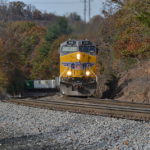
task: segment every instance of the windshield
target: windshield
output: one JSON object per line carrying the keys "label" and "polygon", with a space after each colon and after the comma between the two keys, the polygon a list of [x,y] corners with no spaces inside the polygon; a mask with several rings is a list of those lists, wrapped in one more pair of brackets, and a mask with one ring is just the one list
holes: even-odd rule
{"label": "windshield", "polygon": [[85,52],[93,54],[96,52],[96,48],[93,46],[81,46],[80,49],[81,52]]}
{"label": "windshield", "polygon": [[70,47],[64,47],[62,48],[62,52],[67,53],[74,52],[78,51],[78,48],[74,46]]}

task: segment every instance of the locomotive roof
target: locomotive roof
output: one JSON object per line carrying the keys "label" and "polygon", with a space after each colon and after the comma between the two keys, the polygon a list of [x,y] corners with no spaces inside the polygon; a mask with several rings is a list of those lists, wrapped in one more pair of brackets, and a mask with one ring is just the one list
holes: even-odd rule
{"label": "locomotive roof", "polygon": [[72,46],[96,46],[96,44],[88,40],[68,40],[64,42],[60,45],[63,46],[69,45]]}

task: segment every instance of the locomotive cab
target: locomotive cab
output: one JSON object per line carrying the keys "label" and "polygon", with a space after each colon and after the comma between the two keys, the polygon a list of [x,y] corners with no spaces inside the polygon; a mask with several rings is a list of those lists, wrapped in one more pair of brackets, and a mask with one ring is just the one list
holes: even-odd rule
{"label": "locomotive cab", "polygon": [[70,40],[61,44],[60,49],[60,89],[62,93],[62,94],[66,95],[77,96],[88,96],[93,95],[96,89],[97,78],[96,71],[96,45],[90,41],[86,40],[78,41],[74,40]]}

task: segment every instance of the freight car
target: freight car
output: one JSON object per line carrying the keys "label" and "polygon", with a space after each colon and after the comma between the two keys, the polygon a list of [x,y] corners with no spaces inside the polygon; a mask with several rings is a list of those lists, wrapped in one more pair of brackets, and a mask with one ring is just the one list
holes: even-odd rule
{"label": "freight car", "polygon": [[53,89],[57,88],[56,81],[54,80],[28,80],[26,81],[25,82],[25,89],[31,90],[36,89]]}
{"label": "freight car", "polygon": [[35,97],[46,96],[54,94],[58,92],[59,90],[59,81],[57,77],[55,80],[26,80],[25,83],[23,92],[21,93],[22,97]]}

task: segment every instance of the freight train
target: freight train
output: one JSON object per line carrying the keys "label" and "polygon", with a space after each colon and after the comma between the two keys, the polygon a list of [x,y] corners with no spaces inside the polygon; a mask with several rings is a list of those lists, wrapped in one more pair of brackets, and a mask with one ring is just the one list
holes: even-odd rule
{"label": "freight train", "polygon": [[40,90],[41,90],[44,89],[42,90],[47,89],[55,89],[59,87],[59,83],[57,82],[59,82],[57,78],[54,80],[26,80],[25,83],[25,89],[28,90],[37,90],[35,89]]}
{"label": "freight train", "polygon": [[55,80],[26,80],[24,84],[24,89],[21,94],[22,97],[36,97],[45,96],[52,95],[58,92],[59,90],[59,81],[58,79],[60,78],[55,78]]}
{"label": "freight train", "polygon": [[25,90],[28,91],[38,91],[36,92],[45,91],[50,91],[54,89],[59,89],[60,91],[63,95],[72,96],[90,96],[94,94],[96,90],[97,86],[96,64],[97,60],[97,54],[98,50],[95,44],[95,43],[92,42],[88,40],[70,40],[63,42],[60,46],[59,52],[60,54],[60,73],[59,77],[56,77],[55,80],[27,80],[25,83]]}
{"label": "freight train", "polygon": [[60,90],[63,95],[74,96],[90,96],[94,94],[96,90],[97,84],[96,65],[96,58],[98,50],[95,44],[95,43],[92,42],[88,40],[68,40],[61,44],[59,52],[60,52],[60,74],[59,78],[60,84]]}

